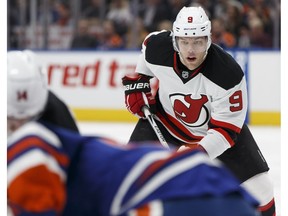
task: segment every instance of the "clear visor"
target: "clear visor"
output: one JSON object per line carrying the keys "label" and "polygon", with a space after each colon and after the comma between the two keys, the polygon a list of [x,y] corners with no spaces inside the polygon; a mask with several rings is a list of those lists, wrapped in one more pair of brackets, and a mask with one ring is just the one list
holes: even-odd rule
{"label": "clear visor", "polygon": [[202,37],[176,37],[176,43],[178,48],[180,52],[183,51],[188,52],[201,53],[206,52],[208,44],[208,37],[206,36]]}

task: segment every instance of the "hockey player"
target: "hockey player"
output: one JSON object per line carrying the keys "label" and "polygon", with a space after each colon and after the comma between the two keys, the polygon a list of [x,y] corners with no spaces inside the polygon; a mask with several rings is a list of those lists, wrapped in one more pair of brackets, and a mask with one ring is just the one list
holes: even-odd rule
{"label": "hockey player", "polygon": [[[211,23],[204,10],[200,7],[184,7],[179,12],[173,25],[173,32],[168,31],[154,32],[149,34],[144,41],[142,47],[142,52],[136,67],[136,75],[132,77],[123,77],[123,84],[125,88],[125,101],[127,109],[140,118],[130,138],[130,143],[158,139],[149,123],[144,117],[142,108],[148,101],[151,111],[155,113],[155,117],[158,121],[158,125],[168,143],[182,149],[186,147],[203,149],[212,159],[217,158],[226,164],[248,190],[260,200],[262,216],[275,216],[275,209],[273,188],[268,176],[268,166],[245,122],[247,110],[247,93],[245,77],[241,68],[231,56],[218,46],[211,42]],[[155,98],[151,94],[150,81],[151,77],[156,77],[160,83]]]}
{"label": "hockey player", "polygon": [[8,53],[8,108],[7,113],[8,127],[11,133],[8,139],[7,160],[8,167],[7,172],[8,200],[9,210],[16,216],[52,216],[56,215],[69,216],[112,216],[116,215],[187,216],[221,216],[225,215],[242,216],[257,216],[256,208],[257,202],[240,186],[238,181],[217,161],[211,161],[205,153],[190,149],[176,152],[152,145],[141,146],[119,145],[100,137],[84,137],[75,132],[61,128],[49,123],[37,120],[39,115],[44,109],[48,95],[48,88],[38,67],[33,67],[34,63],[21,52]]}
{"label": "hockey player", "polygon": [[[49,89],[48,92],[48,96],[44,98],[47,99],[42,103],[45,103],[45,107],[43,111],[36,117],[42,120],[47,121],[59,126],[72,130],[79,132],[75,119],[70,110],[64,102],[58,97]],[[38,67],[41,71],[44,81],[47,76],[45,70],[39,65],[36,54],[28,49],[23,51],[9,51],[9,55],[17,55],[21,56],[26,59],[26,62],[31,62],[31,66],[27,67],[27,70],[33,70],[34,67]],[[23,63],[20,59],[20,61],[14,63],[14,67],[19,69],[23,67]],[[25,100],[26,95],[22,92],[19,92],[19,100]],[[35,98],[35,106],[37,103],[38,98]],[[39,94],[38,97],[42,97]]]}

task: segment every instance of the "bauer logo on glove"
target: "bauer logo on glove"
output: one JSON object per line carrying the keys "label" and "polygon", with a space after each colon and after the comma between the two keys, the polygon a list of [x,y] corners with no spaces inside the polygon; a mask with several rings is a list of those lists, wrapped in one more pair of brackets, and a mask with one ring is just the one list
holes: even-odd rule
{"label": "bauer logo on glove", "polygon": [[[142,75],[138,75],[137,77],[133,77],[133,78],[125,76],[122,79],[123,86],[125,87],[125,102],[127,110],[138,117],[145,118],[142,108],[145,104],[146,105],[150,107],[155,105],[155,99],[152,97],[150,84],[149,82],[151,78],[151,77],[146,76]],[[148,104],[144,102],[148,100]]]}
{"label": "bauer logo on glove", "polygon": [[152,90],[150,88],[150,84],[148,83],[130,83],[132,84],[128,84],[123,87],[125,87],[125,91],[138,91],[136,90],[143,91],[145,89],[150,90],[148,91]]}

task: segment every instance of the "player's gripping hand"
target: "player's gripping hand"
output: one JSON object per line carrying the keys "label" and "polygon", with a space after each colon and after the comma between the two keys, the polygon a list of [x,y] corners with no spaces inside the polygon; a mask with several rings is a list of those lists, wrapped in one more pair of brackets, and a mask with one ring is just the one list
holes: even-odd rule
{"label": "player's gripping hand", "polygon": [[[126,76],[122,78],[122,82],[125,88],[125,102],[127,110],[138,117],[144,118],[144,114],[142,111],[142,107],[145,105],[149,106],[152,112],[155,108],[155,99],[152,97],[150,85],[150,77],[143,75],[139,75],[136,77],[132,77],[134,78],[128,77]],[[147,103],[148,100],[148,105]]]}
{"label": "player's gripping hand", "polygon": [[205,153],[207,153],[205,149],[200,144],[196,143],[194,144],[185,144],[179,147],[180,148],[176,151],[180,151],[188,149],[196,149],[201,151]]}

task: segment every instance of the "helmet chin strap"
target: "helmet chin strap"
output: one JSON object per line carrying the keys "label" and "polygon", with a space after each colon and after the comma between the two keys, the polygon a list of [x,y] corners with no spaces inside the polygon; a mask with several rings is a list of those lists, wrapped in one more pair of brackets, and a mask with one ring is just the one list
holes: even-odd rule
{"label": "helmet chin strap", "polygon": [[204,61],[208,53],[208,51],[210,47],[212,42],[211,41],[211,35],[209,36],[207,36],[207,46],[204,57],[203,56],[203,61]]}
{"label": "helmet chin strap", "polygon": [[205,60],[208,53],[208,47],[205,52],[205,55],[203,57],[203,61],[201,63]]}

